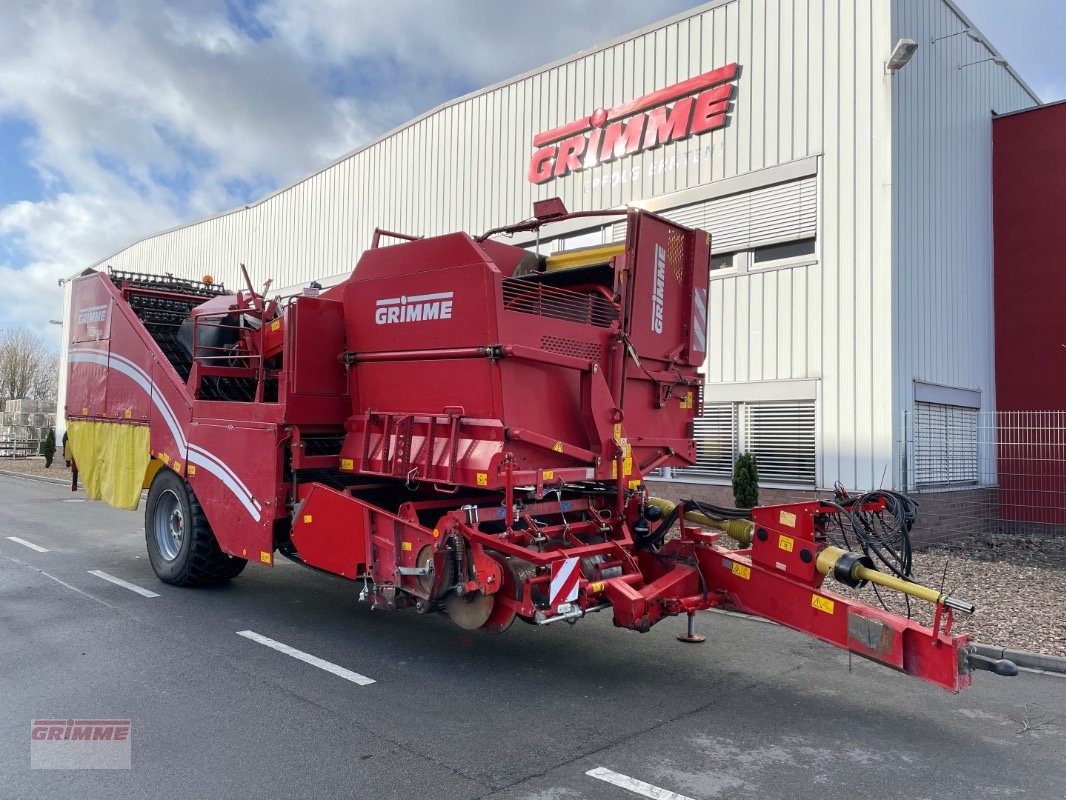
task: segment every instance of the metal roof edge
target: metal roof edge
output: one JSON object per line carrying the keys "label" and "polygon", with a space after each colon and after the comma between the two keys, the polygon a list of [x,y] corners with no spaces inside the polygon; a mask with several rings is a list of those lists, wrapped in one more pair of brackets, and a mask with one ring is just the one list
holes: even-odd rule
{"label": "metal roof edge", "polygon": [[997,49],[979,27],[972,22],[959,7],[954,0],[942,0],[959,18],[964,25],[980,34],[982,41],[991,52],[993,57],[1000,58],[1007,62],[1005,68],[1015,80],[1030,96],[1038,106],[1044,104],[1036,93]]}
{"label": "metal roof edge", "polygon": [[1013,111],[996,114],[995,119],[1000,119],[1015,116],[1061,105],[1066,104],[1066,98],[1060,100],[1044,103],[1039,105]]}

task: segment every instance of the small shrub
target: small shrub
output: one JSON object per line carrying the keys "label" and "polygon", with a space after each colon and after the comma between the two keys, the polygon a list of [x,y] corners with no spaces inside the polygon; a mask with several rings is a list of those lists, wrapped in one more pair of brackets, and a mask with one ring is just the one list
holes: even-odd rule
{"label": "small shrub", "polygon": [[732,484],[736,508],[754,508],[758,503],[758,476],[756,458],[753,453],[744,453],[737,458],[733,469]]}

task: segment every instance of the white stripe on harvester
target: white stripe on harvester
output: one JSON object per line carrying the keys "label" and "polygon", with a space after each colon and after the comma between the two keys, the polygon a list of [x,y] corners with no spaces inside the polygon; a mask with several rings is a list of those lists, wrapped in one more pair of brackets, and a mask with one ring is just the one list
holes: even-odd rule
{"label": "white stripe on harvester", "polygon": [[90,570],[88,573],[134,592],[144,597],[150,598],[159,597],[160,595],[136,585],[123,580],[100,570]]}
{"label": "white stripe on harvester", "polygon": [[11,541],[17,543],[42,554],[50,551],[49,550],[18,537],[11,536],[6,537]]}
{"label": "white stripe on harvester", "polygon": [[611,784],[618,786],[636,794],[655,800],[694,800],[684,795],[652,785],[602,767],[587,771],[586,775]]}
{"label": "white stripe on harvester", "polygon": [[362,686],[373,684],[375,680],[315,656],[299,650],[249,630],[236,632],[238,635],[266,646],[335,675]]}

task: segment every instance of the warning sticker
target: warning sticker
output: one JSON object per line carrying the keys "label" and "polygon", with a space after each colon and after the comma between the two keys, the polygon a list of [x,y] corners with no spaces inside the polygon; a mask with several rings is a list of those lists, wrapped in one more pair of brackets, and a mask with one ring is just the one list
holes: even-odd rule
{"label": "warning sticker", "polygon": [[835,605],[834,601],[817,594],[813,594],[811,604],[813,608],[828,614],[834,614]]}

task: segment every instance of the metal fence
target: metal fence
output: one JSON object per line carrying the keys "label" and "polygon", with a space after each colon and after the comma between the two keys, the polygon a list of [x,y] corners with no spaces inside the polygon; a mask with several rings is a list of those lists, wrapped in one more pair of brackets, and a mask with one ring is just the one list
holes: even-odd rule
{"label": "metal fence", "polygon": [[946,543],[978,539],[993,548],[998,540],[1047,542],[1048,537],[1066,537],[1066,411],[984,412],[966,408],[919,403],[914,411],[904,413],[900,446],[900,485],[920,503],[919,526],[914,532],[919,541]]}
{"label": "metal fence", "polygon": [[42,454],[43,440],[39,439],[23,439],[0,439],[0,459],[8,459],[23,458],[35,456]]}

